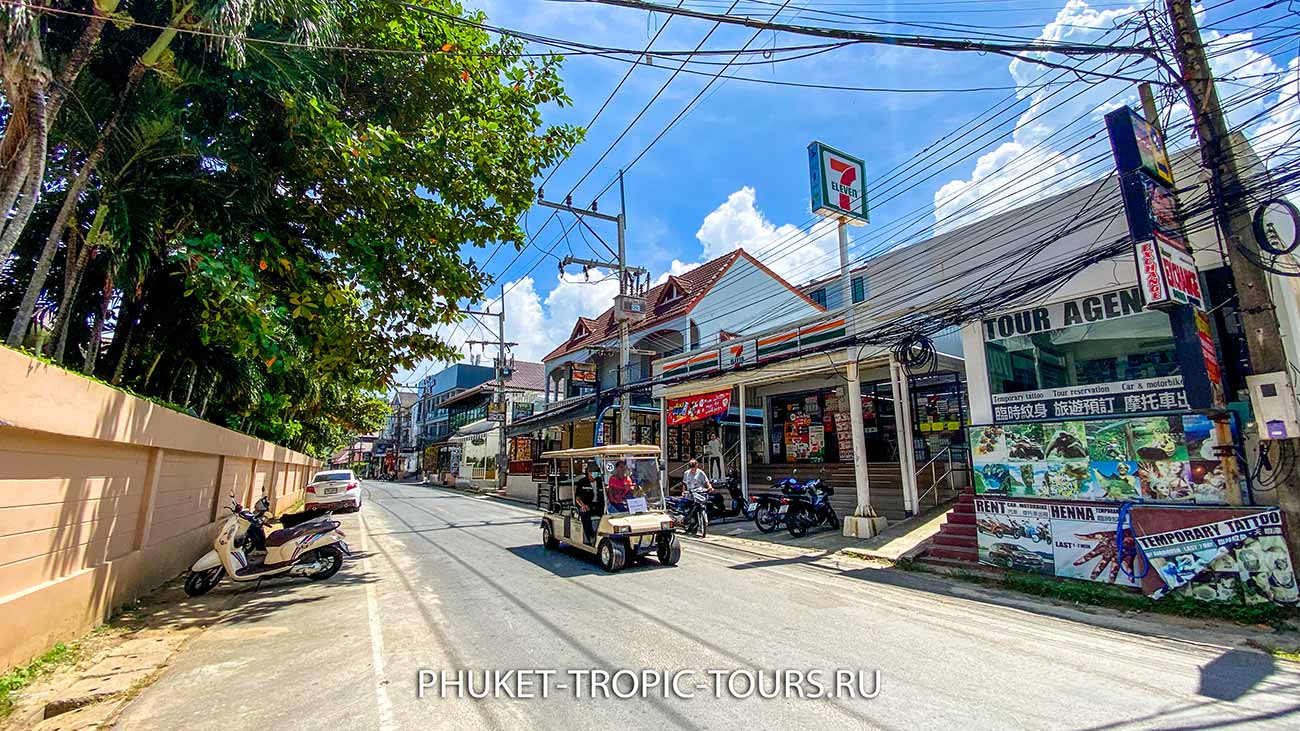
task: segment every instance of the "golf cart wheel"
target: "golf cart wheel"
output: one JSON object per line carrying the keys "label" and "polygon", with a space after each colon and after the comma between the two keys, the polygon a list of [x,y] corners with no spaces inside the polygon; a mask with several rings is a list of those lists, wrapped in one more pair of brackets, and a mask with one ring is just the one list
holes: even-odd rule
{"label": "golf cart wheel", "polygon": [[320,570],[306,576],[313,581],[322,581],[330,578],[336,574],[342,567],[344,555],[341,549],[336,545],[331,544],[316,550],[316,559],[322,562],[326,565]]}
{"label": "golf cart wheel", "polygon": [[604,570],[611,573],[619,571],[624,567],[626,559],[626,551],[621,543],[613,539],[607,539],[602,542],[598,551],[599,562]]}
{"label": "golf cart wheel", "polygon": [[661,537],[656,548],[656,554],[658,559],[661,564],[672,566],[676,565],[679,561],[681,556],[681,542],[675,534],[669,533]]}
{"label": "golf cart wheel", "polygon": [[552,529],[549,521],[543,521],[542,532],[543,539],[542,542],[545,549],[550,550],[554,550],[558,548],[559,544],[558,540],[554,537]]}
{"label": "golf cart wheel", "polygon": [[764,533],[771,533],[780,525],[780,516],[774,512],[770,505],[762,505],[755,510],[754,519],[757,528]]}
{"label": "golf cart wheel", "polygon": [[217,585],[224,574],[224,570],[221,566],[203,571],[190,573],[184,584],[184,590],[188,596],[195,597],[204,595]]}

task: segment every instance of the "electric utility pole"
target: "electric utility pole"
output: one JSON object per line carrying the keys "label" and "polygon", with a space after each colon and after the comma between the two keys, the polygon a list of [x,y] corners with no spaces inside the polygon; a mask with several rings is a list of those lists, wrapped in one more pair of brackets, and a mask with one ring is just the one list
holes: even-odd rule
{"label": "electric utility pole", "polygon": [[[1175,41],[1175,53],[1194,121],[1204,165],[1211,173],[1211,193],[1218,225],[1225,241],[1237,297],[1237,306],[1246,341],[1252,374],[1289,371],[1276,314],[1265,272],[1251,261],[1250,255],[1260,256],[1252,231],[1252,219],[1238,163],[1190,0],[1167,0]],[[1293,566],[1300,560],[1300,459],[1277,460],[1281,472],[1274,472],[1280,506],[1288,523],[1287,542]],[[1300,456],[1300,438],[1278,440],[1280,449]]]}
{"label": "electric utility pole", "polygon": [[640,267],[629,267],[627,263],[625,234],[626,230],[625,203],[622,170],[619,174],[620,212],[616,215],[604,214],[597,211],[597,203],[593,201],[590,209],[574,208],[570,196],[561,204],[543,200],[543,191],[539,189],[537,203],[543,206],[571,213],[594,234],[596,233],[583,220],[584,216],[615,223],[617,228],[617,252],[609,251],[615,255],[615,261],[605,261],[567,256],[560,262],[560,271],[571,265],[580,265],[586,270],[597,268],[616,270],[619,281],[619,293],[614,307],[619,329],[619,355],[618,384],[620,389],[619,430],[619,444],[629,444],[632,440],[631,432],[630,393],[627,389],[631,353],[630,342],[630,323],[623,306],[627,300],[641,294],[641,282],[648,277],[648,270]]}
{"label": "electric utility pole", "polygon": [[[497,457],[497,482],[498,488],[505,486],[505,479],[508,460],[506,430],[509,407],[506,396],[505,379],[507,367],[506,353],[508,348],[518,344],[506,341],[504,333],[505,317],[505,289],[503,285],[499,312],[465,310],[466,314],[478,317],[497,317],[497,337],[496,341],[484,340],[467,340],[466,345],[471,346],[478,345],[484,347],[496,345],[498,349],[494,370],[495,380],[495,392],[493,400],[500,412],[500,432]],[[492,409],[489,407],[489,418],[492,418]]]}

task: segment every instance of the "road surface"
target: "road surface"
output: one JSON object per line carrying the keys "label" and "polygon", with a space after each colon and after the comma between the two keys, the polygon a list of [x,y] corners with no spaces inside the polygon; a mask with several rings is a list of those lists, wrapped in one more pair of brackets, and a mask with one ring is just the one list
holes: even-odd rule
{"label": "road surface", "polygon": [[[237,615],[207,630],[125,711],[118,729],[228,729],[247,720],[260,727],[284,729],[563,729],[664,728],[1095,729],[1300,728],[1300,666],[1217,641],[1214,634],[1146,636],[1118,628],[1119,620],[1074,620],[1012,606],[990,594],[935,577],[866,568],[842,571],[801,559],[775,559],[688,541],[679,567],[643,566],[610,575],[576,551],[544,551],[535,510],[433,487],[367,482],[364,510],[343,523],[357,558],[331,581],[278,580],[257,590],[225,584],[215,591],[248,594]],[[435,680],[419,697],[420,670],[459,677],[477,692],[485,670],[504,679],[495,699],[448,698]],[[592,679],[628,669],[604,698]],[[759,698],[749,679],[769,693],[775,680],[791,683],[775,698]],[[797,697],[817,694],[809,678],[819,677],[828,697]]]}

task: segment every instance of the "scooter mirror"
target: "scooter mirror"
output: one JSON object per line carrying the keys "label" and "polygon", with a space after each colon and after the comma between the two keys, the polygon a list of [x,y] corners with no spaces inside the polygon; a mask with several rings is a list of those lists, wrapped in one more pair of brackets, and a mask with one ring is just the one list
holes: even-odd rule
{"label": "scooter mirror", "polygon": [[255,505],[255,510],[258,512],[269,512],[269,502],[267,497],[264,496],[259,499]]}

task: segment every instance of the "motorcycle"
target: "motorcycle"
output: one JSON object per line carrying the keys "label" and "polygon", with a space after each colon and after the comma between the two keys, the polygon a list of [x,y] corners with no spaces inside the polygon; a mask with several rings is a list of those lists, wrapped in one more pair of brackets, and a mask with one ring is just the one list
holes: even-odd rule
{"label": "motorcycle", "polygon": [[707,535],[708,524],[710,520],[707,508],[707,503],[699,509],[691,509],[694,499],[686,494],[676,498],[669,498],[668,505],[668,511],[673,521],[674,528],[679,528],[684,532],[702,538]]}
{"label": "motorcycle", "polygon": [[232,498],[231,515],[216,536],[213,549],[193,564],[185,581],[184,590],[190,596],[201,596],[213,588],[228,574],[232,580],[244,582],[282,574],[306,577],[314,581],[329,579],[341,568],[345,556],[351,554],[338,523],[328,514],[303,517],[296,525],[265,533],[264,529],[270,522],[265,515],[269,512],[269,502],[264,496],[250,509],[246,509]]}
{"label": "motorcycle", "polygon": [[[751,514],[758,529],[764,533],[771,533],[786,522],[790,506],[790,497],[798,493],[801,489],[800,483],[792,476],[775,482],[774,486],[779,492],[754,493],[750,495]],[[766,480],[772,481],[771,475]]]}
{"label": "motorcycle", "polygon": [[[753,519],[756,503],[745,499],[737,474],[733,471],[728,473],[727,477],[716,485],[714,491],[709,493],[707,507],[710,522],[716,522],[731,518],[742,517],[746,520]],[[717,488],[724,488],[726,492],[725,497],[722,490]]]}
{"label": "motorcycle", "polygon": [[838,530],[840,526],[840,520],[830,503],[830,497],[835,491],[818,477],[803,484],[801,493],[791,497],[786,523],[788,531],[792,537],[798,538],[807,535],[808,529],[823,526]]}

